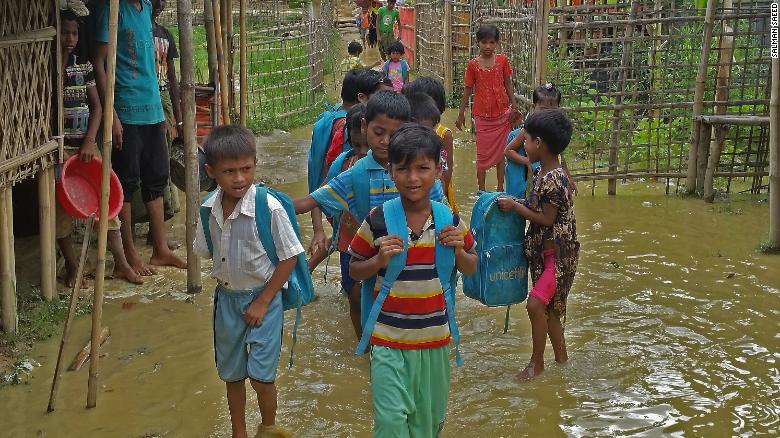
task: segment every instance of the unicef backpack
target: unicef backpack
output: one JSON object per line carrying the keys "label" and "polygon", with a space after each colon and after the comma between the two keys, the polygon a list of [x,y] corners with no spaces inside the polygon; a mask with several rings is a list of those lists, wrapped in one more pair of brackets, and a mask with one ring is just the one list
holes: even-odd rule
{"label": "unicef backpack", "polygon": [[[271,262],[276,266],[279,261],[271,231],[271,219],[267,195],[270,194],[280,202],[289,218],[296,236],[300,239],[300,233],[292,201],[286,194],[257,183],[255,201],[255,218],[259,238]],[[301,318],[301,307],[311,302],[315,294],[311,276],[308,267],[308,263],[304,252],[297,256],[297,262],[287,282],[287,286],[282,289],[283,310],[296,309],[296,314],[292,337],[289,366],[292,367],[294,347],[297,341],[297,331]],[[213,255],[213,244],[210,233],[209,218],[211,214],[211,207],[200,206],[200,217],[209,252]],[[212,196],[214,192],[207,196]]]}
{"label": "unicef backpack", "polygon": [[346,117],[347,111],[342,109],[338,109],[334,107],[334,109],[322,113],[313,126],[311,145],[307,157],[307,172],[309,194],[319,188],[324,179],[323,170],[325,159],[332,136],[333,122],[337,119]]}
{"label": "unicef backpack", "polygon": [[[405,266],[406,262],[408,243],[408,228],[405,214],[400,198],[396,198],[383,203],[383,209],[388,235],[394,234],[400,236],[404,243],[404,252],[394,255],[386,269],[384,278],[376,299],[373,295],[376,282],[376,276],[362,282],[361,295],[361,315],[363,330],[362,336],[356,349],[356,355],[362,355],[366,351],[376,322],[384,302],[393,284]],[[437,239],[435,246],[435,262],[437,273],[441,283],[446,304],[446,310],[451,337],[455,343],[456,355],[456,363],[459,367],[463,362],[459,348],[459,332],[455,317],[455,290],[456,280],[455,255],[454,248],[441,245]],[[435,230],[437,236],[442,228],[453,224],[452,217],[452,211],[444,204],[432,200],[432,208]]]}
{"label": "unicef backpack", "polygon": [[470,227],[476,241],[476,250],[478,257],[478,268],[475,274],[463,277],[463,287],[465,295],[491,307],[507,306],[504,333],[508,328],[509,306],[520,303],[526,299],[528,291],[527,271],[528,265],[524,250],[524,241],[525,219],[513,212],[502,212],[498,207],[497,198],[508,194],[497,192],[486,192],[479,197],[473,208]]}

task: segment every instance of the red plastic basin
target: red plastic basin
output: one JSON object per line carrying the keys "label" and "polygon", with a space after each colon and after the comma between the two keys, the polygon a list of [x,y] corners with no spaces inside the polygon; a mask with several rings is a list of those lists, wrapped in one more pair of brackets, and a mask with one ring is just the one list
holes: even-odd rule
{"label": "red plastic basin", "polygon": [[[60,204],[67,213],[77,218],[84,219],[94,213],[99,220],[99,214],[102,161],[96,158],[87,163],[80,161],[78,155],[73,155],[63,164],[60,181],[57,185],[57,194]],[[110,188],[108,216],[111,220],[118,215],[122,207],[123,201],[123,193],[119,179],[112,170],[110,174]]]}

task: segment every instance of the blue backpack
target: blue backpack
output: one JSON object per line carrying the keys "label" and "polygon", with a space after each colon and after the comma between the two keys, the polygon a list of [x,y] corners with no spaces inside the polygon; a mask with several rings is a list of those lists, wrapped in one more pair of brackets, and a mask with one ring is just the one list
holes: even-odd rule
{"label": "blue backpack", "polygon": [[[321,114],[313,126],[311,145],[307,157],[307,172],[309,194],[319,188],[323,181],[325,176],[323,173],[324,169],[324,162],[331,141],[333,126],[333,122],[337,119],[346,117],[348,111],[341,109],[332,109]],[[345,150],[347,146],[345,143]]]}
{"label": "blue backpack", "polygon": [[[506,191],[509,195],[520,198],[524,198],[527,184],[527,169],[525,165],[520,164],[506,158],[506,169],[505,173],[506,177]],[[521,127],[511,132],[507,139],[507,145],[516,137],[523,128]],[[519,150],[518,151],[521,155],[525,155],[523,148],[523,151]]]}
{"label": "blue backpack", "polygon": [[465,295],[491,307],[508,306],[505,319],[504,334],[508,328],[509,306],[520,303],[526,299],[528,291],[527,271],[528,264],[524,251],[524,241],[525,219],[515,212],[502,212],[498,207],[497,198],[508,194],[497,192],[488,192],[480,195],[473,208],[470,227],[476,241],[476,250],[478,257],[478,268],[475,274],[463,277],[463,287]]}
{"label": "blue backpack", "polygon": [[[259,238],[267,255],[273,264],[277,265],[279,261],[271,231],[271,219],[267,195],[270,194],[280,202],[289,218],[296,236],[300,239],[300,233],[292,201],[286,194],[257,183],[255,202],[255,218]],[[294,348],[297,341],[297,331],[301,318],[301,307],[311,302],[315,295],[311,275],[308,268],[308,263],[304,252],[297,256],[297,261],[286,286],[281,290],[284,310],[296,309],[296,314],[292,337],[289,365],[292,368],[293,354]],[[209,218],[211,214],[211,207],[200,206],[200,217],[209,252],[213,255],[213,244],[210,233]],[[206,197],[213,196],[214,191]]]}
{"label": "blue backpack", "polygon": [[[402,74],[402,80],[404,80],[405,81],[408,77],[409,73],[408,72],[408,65],[406,61],[402,59],[401,61],[400,59]],[[383,67],[383,72],[385,76],[385,77],[389,77],[389,68],[390,64],[392,61],[388,59],[384,64]]]}
{"label": "blue backpack", "polygon": [[[363,333],[356,350],[356,354],[363,355],[369,344],[373,329],[384,302],[393,284],[406,264],[408,241],[408,229],[405,212],[400,198],[387,201],[383,205],[383,209],[388,235],[394,234],[400,236],[404,243],[405,251],[392,257],[385,271],[383,282],[376,298],[372,295],[377,281],[375,276],[362,282],[361,295],[361,314]],[[441,282],[446,304],[446,310],[451,336],[455,344],[456,354],[456,363],[459,367],[463,362],[459,348],[459,332],[455,318],[455,290],[456,280],[455,253],[453,248],[442,245],[437,240],[435,247],[435,262],[438,276]],[[452,217],[452,211],[444,204],[432,201],[432,208],[435,230],[437,236],[442,228],[453,224]]]}

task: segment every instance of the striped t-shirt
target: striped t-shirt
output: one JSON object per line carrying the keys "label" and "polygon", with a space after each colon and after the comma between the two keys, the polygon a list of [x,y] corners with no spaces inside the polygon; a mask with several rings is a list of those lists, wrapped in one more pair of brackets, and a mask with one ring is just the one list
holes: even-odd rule
{"label": "striped t-shirt", "polygon": [[[447,345],[450,341],[450,334],[446,309],[446,303],[435,265],[435,226],[430,216],[419,236],[409,230],[409,240],[406,265],[393,284],[375,324],[370,344],[402,349],[419,349],[436,348]],[[379,240],[388,234],[382,206],[375,208],[364,222],[353,239],[349,249],[350,255],[358,260],[365,260],[377,255]],[[453,223],[464,235],[465,244],[464,249],[469,252],[476,243],[466,225],[457,214],[453,214]],[[382,284],[386,269],[380,269],[377,276],[374,292],[375,297]]]}

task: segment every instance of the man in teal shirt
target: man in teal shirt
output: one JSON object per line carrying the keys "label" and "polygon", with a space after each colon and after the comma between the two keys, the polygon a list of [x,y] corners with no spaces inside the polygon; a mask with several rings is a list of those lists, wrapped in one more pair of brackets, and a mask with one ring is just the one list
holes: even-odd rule
{"label": "man in teal shirt", "polygon": [[401,27],[400,16],[400,12],[395,8],[396,4],[396,0],[388,0],[386,6],[379,8],[378,15],[379,47],[380,54],[383,62],[386,61],[388,55],[389,55],[387,51],[389,44],[395,40],[394,31],[395,22]]}
{"label": "man in teal shirt", "polygon": [[[186,268],[186,261],[177,255],[168,247],[165,229],[162,193],[168,181],[169,173],[169,160],[165,141],[164,120],[155,67],[155,54],[152,30],[152,5],[150,0],[120,0],[117,36],[116,71],[115,77],[112,167],[121,182],[125,201],[120,214],[122,241],[128,262],[139,275],[152,275],[155,271],[150,265],[166,265]],[[149,264],[143,261],[136,250],[133,242],[131,206],[133,195],[140,187],[142,197],[147,209],[153,246],[153,252]],[[95,75],[101,99],[105,96],[107,75],[105,65],[108,52],[108,37],[109,5],[105,3],[98,9],[97,18],[95,65]]]}

